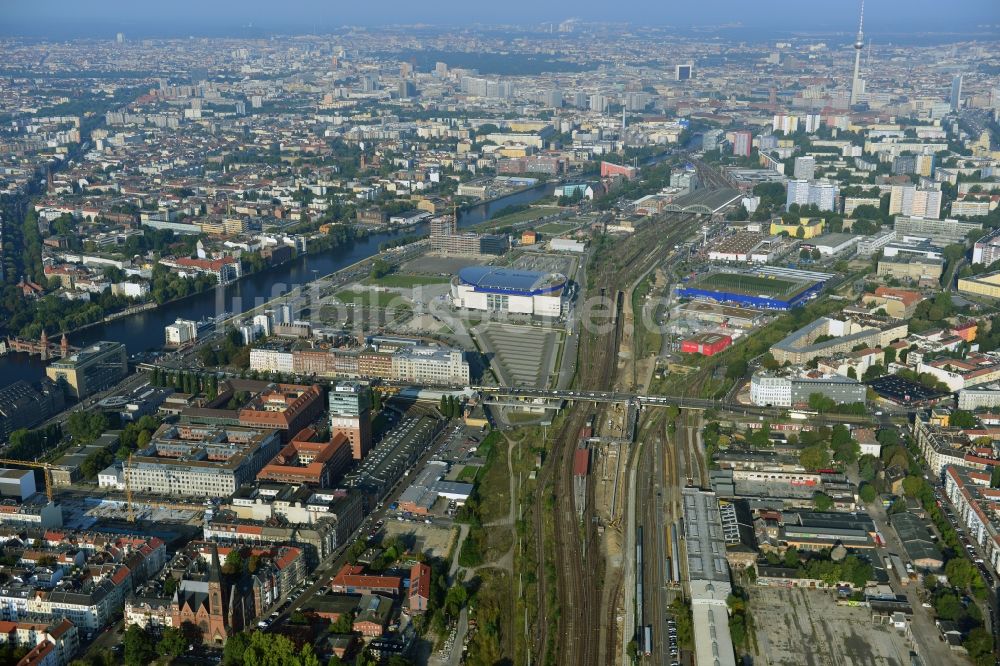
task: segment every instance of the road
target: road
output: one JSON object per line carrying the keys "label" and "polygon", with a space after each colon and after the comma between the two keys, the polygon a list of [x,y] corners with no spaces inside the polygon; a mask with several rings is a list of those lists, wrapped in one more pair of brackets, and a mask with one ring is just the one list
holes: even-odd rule
{"label": "road", "polygon": [[[329,582],[339,569],[348,561],[347,550],[357,539],[366,537],[368,533],[378,521],[387,519],[390,505],[395,502],[412,481],[417,471],[423,468],[427,461],[438,453],[438,447],[442,440],[450,434],[450,429],[445,427],[424,453],[409,470],[387,493],[378,507],[364,519],[356,531],[328,557],[321,561],[310,578],[315,578],[315,583],[308,585],[302,593],[282,611],[268,629],[273,629],[287,620],[293,611],[305,604],[319,591],[329,586]],[[273,606],[266,611],[272,612]]]}
{"label": "road", "polygon": [[[910,582],[905,586],[901,583],[898,572],[888,572],[892,588],[895,593],[905,595],[914,612],[910,620],[911,632],[919,653],[926,664],[944,664],[952,662],[953,656],[946,644],[939,640],[939,634],[935,623],[932,609],[922,607],[922,600],[916,591],[920,588],[919,582]],[[878,501],[866,507],[878,530],[886,540],[886,547],[876,549],[877,556],[881,558],[890,553],[898,554],[904,562],[909,562],[903,545],[894,529],[890,526],[885,509]]]}

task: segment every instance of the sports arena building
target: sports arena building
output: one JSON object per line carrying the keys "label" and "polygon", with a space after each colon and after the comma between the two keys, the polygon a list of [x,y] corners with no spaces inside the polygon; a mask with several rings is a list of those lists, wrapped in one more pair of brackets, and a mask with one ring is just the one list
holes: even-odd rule
{"label": "sports arena building", "polygon": [[558,317],[563,311],[563,295],[567,280],[566,276],[558,273],[546,273],[516,270],[486,266],[474,266],[461,269],[451,283],[451,295],[454,306],[466,309],[531,315],[547,317]]}

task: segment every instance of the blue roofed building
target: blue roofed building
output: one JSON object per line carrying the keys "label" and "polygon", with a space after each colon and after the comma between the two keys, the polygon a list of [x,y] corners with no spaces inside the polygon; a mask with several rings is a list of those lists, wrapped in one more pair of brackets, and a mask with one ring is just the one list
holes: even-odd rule
{"label": "blue roofed building", "polygon": [[563,297],[567,281],[566,276],[558,273],[546,273],[485,266],[474,266],[461,269],[451,283],[451,294],[454,307],[493,312],[523,314],[545,317],[559,317],[563,310]]}

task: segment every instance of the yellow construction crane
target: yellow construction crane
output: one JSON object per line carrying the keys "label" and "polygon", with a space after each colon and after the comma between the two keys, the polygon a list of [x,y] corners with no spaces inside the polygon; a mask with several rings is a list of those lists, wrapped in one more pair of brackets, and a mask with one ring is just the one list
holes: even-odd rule
{"label": "yellow construction crane", "polygon": [[123,467],[123,477],[125,486],[127,518],[128,522],[133,523],[135,522],[135,516],[133,508],[133,504],[131,488],[129,476],[132,465],[132,453],[130,452],[127,463]]}
{"label": "yellow construction crane", "polygon": [[4,459],[0,458],[0,464],[13,465],[17,465],[35,468],[40,468],[44,470],[44,478],[47,498],[50,503],[53,499],[53,495],[51,475],[52,464],[46,463],[8,459]]}

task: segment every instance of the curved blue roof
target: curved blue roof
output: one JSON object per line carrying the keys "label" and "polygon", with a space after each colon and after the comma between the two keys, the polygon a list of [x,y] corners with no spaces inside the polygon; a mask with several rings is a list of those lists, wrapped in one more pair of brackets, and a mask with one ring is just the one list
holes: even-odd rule
{"label": "curved blue roof", "polygon": [[556,274],[528,271],[523,271],[487,266],[473,266],[460,269],[458,273],[459,279],[464,283],[474,286],[477,290],[494,292],[522,294],[526,295],[543,293],[560,289],[565,283],[565,277]]}

